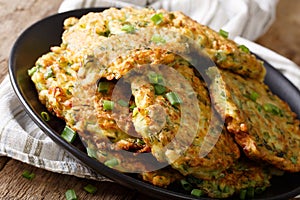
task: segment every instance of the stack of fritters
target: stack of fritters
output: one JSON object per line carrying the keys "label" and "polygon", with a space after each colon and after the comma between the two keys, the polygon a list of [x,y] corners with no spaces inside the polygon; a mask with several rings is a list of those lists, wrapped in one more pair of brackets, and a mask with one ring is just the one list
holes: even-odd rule
{"label": "stack of fritters", "polygon": [[[271,172],[272,167],[291,172],[300,172],[300,137],[299,122],[286,103],[273,94],[263,82],[265,71],[262,62],[256,59],[248,50],[205,26],[201,25],[179,12],[169,12],[162,10],[125,8],[121,9],[112,8],[100,13],[90,13],[78,19],[73,17],[65,20],[65,31],[62,37],[63,42],[60,47],[52,47],[50,52],[40,57],[34,67],[30,70],[30,74],[39,94],[39,98],[49,111],[66,121],[67,125],[78,132],[90,155],[109,166],[124,172],[138,172],[144,180],[161,187],[167,187],[172,183],[187,181],[192,188],[198,188],[210,197],[223,198],[238,194],[242,197],[263,190],[270,185]],[[194,66],[202,62],[193,62],[203,56],[211,59],[216,66]]]}

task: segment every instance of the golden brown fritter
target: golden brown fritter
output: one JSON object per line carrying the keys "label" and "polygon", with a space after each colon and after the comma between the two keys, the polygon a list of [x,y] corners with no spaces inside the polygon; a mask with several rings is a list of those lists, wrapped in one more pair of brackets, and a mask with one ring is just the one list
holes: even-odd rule
{"label": "golden brown fritter", "polygon": [[[173,54],[174,60],[170,63],[172,68],[166,65],[142,66],[130,77],[132,93],[134,97],[136,106],[137,106],[133,112],[133,122],[137,132],[141,134],[144,140],[151,148],[151,152],[159,161],[170,163],[172,167],[178,170],[184,175],[192,174],[200,178],[209,179],[215,176],[218,176],[220,172],[229,167],[239,156],[239,149],[227,131],[222,128],[222,124],[214,115],[205,85],[194,73],[193,69],[188,62]],[[159,61],[162,54],[157,54],[152,50],[139,52],[140,58],[147,61],[150,56],[154,63],[157,63],[153,55],[157,55]],[[161,78],[161,84],[165,87],[165,91],[161,93],[157,93],[157,85],[151,82],[153,80],[148,76],[153,74]],[[168,97],[170,93],[177,94],[182,101],[176,105],[172,105],[172,101]],[[135,61],[139,63],[142,61]],[[168,53],[169,56],[173,55]]]}
{"label": "golden brown fritter", "polygon": [[267,167],[245,160],[238,160],[234,165],[228,169],[224,171],[222,176],[216,179],[207,181],[208,180],[199,181],[195,183],[196,187],[204,191],[204,193],[213,198],[226,198],[231,196],[236,195],[240,197],[240,199],[245,199],[246,197],[253,198],[255,194],[259,194],[266,190],[270,185],[271,174]]}
{"label": "golden brown fritter", "polygon": [[[67,48],[79,55],[89,54],[99,47],[99,43],[109,37],[116,35],[122,35],[127,33],[128,37],[140,32],[149,32],[149,29],[165,29],[171,32],[177,33],[193,40],[197,46],[207,53],[211,59],[215,61],[219,67],[232,70],[236,73],[249,77],[263,80],[265,74],[265,70],[261,61],[257,60],[255,56],[246,51],[234,42],[220,35],[211,29],[198,23],[187,16],[180,12],[168,12],[164,10],[142,9],[126,8],[118,9],[112,8],[100,13],[90,13],[78,19],[70,18],[65,21],[65,30],[62,39]],[[160,35],[158,30],[155,39],[156,42],[164,42],[166,45],[171,38]],[[130,39],[124,48],[132,42]]]}
{"label": "golden brown fritter", "polygon": [[278,96],[274,95],[266,85],[256,80],[242,77],[225,70],[213,67],[208,70],[208,74],[212,80],[210,87],[210,92],[212,96],[213,103],[219,113],[225,120],[229,131],[234,134],[235,140],[243,149],[247,156],[253,159],[257,159],[265,161],[283,170],[294,172],[300,171],[300,136],[299,121],[286,103],[281,100]]}

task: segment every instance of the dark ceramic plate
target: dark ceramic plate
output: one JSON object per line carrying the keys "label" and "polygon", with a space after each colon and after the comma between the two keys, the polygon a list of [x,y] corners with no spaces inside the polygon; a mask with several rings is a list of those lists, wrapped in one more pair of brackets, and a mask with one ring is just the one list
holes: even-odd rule
{"label": "dark ceramic plate", "polygon": [[[61,44],[61,35],[63,31],[63,22],[65,18],[72,16],[79,17],[91,11],[102,11],[106,8],[96,8],[94,9],[82,9],[54,15],[46,18],[34,24],[22,33],[15,43],[12,49],[9,61],[9,73],[14,90],[29,115],[36,124],[55,142],[64,148],[84,163],[99,173],[127,187],[160,199],[193,199],[191,195],[184,194],[175,188],[174,191],[156,187],[139,180],[133,174],[124,174],[111,169],[91,158],[87,154],[83,145],[79,139],[72,144],[68,143],[59,136],[65,125],[63,121],[53,116],[51,120],[47,123],[40,118],[40,113],[46,110],[44,106],[40,103],[34,86],[27,74],[27,70],[33,66],[37,58],[49,51],[50,46]],[[266,83],[272,91],[288,102],[294,112],[300,116],[300,93],[286,78],[266,62],[264,63],[267,70]],[[287,199],[295,196],[300,193],[300,173],[288,174],[288,173],[281,177],[276,177],[272,179],[272,186],[265,192],[261,195],[254,199]],[[209,198],[201,198],[204,199],[211,199]]]}

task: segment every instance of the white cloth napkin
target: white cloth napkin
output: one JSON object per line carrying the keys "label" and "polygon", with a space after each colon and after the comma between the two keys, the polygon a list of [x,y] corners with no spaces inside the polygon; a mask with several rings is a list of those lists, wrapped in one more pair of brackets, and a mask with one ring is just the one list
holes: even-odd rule
{"label": "white cloth napkin", "polygon": [[[137,7],[150,6],[156,8],[164,8],[168,10],[180,10],[201,23],[208,25],[217,30],[221,28],[229,32],[231,37],[238,43],[246,45],[249,49],[266,60],[279,70],[292,82],[300,89],[300,68],[296,64],[272,51],[250,41],[255,39],[265,32],[274,19],[277,0],[242,0],[238,1],[234,0],[163,0],[159,1],[155,0],[126,0],[120,1],[98,0],[64,0],[59,9],[59,12],[86,7],[105,6],[115,6],[120,7],[132,5]],[[69,155],[66,151],[56,144],[39,129],[26,113],[14,93],[8,77],[7,76],[0,86],[0,155],[10,157],[44,169],[56,172],[100,180],[108,180],[103,177],[92,170],[76,159]]]}

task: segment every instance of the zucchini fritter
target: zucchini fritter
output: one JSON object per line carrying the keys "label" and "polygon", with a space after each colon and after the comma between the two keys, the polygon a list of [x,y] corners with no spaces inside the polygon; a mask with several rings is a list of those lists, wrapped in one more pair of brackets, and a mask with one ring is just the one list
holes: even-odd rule
{"label": "zucchini fritter", "polygon": [[251,158],[265,161],[272,164],[280,169],[292,172],[296,172],[300,171],[300,136],[299,121],[286,103],[282,101],[279,97],[273,94],[265,84],[255,80],[239,76],[228,71],[213,67],[208,69],[208,74],[212,81],[210,88],[213,104],[221,116],[225,119],[229,132],[233,133],[235,140],[243,149],[246,155]]}
{"label": "zucchini fritter", "polygon": [[[159,161],[170,163],[172,167],[178,170],[184,175],[192,174],[200,178],[207,179],[218,176],[222,171],[230,166],[239,156],[239,149],[227,131],[222,128],[222,124],[214,115],[207,90],[204,83],[196,76],[192,67],[189,63],[178,56],[165,52],[174,59],[168,60],[170,66],[160,65],[149,67],[144,66],[136,70],[134,74],[130,76],[132,93],[134,97],[136,106],[132,119],[137,132],[141,134],[144,140],[151,148],[152,153]],[[157,63],[155,58],[159,61],[162,54],[158,54],[151,50],[139,52],[140,58],[147,61],[150,57],[153,63]],[[161,78],[161,83],[166,90],[160,94],[157,90],[157,85],[151,82],[151,78],[148,78],[150,72]],[[167,96],[171,93],[176,93],[182,101],[175,106]],[[136,64],[142,61],[135,60]]]}

